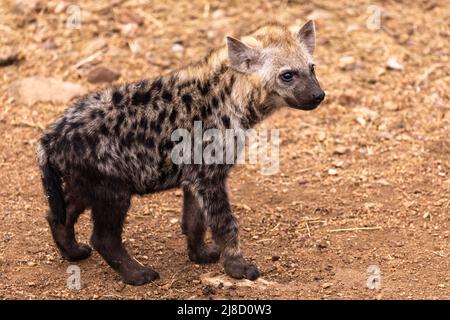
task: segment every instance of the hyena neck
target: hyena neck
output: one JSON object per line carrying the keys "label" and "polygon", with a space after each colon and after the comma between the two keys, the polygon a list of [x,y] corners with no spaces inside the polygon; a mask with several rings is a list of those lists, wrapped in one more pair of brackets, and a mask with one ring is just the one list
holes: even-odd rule
{"label": "hyena neck", "polygon": [[202,61],[196,64],[190,66],[180,71],[178,75],[183,81],[190,81],[197,82],[199,90],[208,87],[209,92],[205,95],[209,96],[212,95],[219,103],[219,107],[231,118],[237,118],[241,125],[247,128],[252,127],[262,121],[276,110],[277,108],[270,95],[261,83],[257,77],[239,72],[229,67],[228,55],[225,46],[211,53]]}

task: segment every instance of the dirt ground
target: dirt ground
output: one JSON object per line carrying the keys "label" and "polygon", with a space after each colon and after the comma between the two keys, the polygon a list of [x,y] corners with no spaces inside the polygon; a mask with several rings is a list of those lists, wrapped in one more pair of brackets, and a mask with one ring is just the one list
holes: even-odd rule
{"label": "dirt ground", "polygon": [[[302,1],[161,1],[79,1],[81,12],[81,30],[66,28],[68,2],[48,1],[35,8],[18,11],[15,2],[2,1],[0,9],[1,49],[16,50],[22,61],[0,68],[0,299],[11,299],[355,299],[450,299],[450,107],[449,102],[450,4],[447,0],[421,1],[306,0]],[[125,227],[124,242],[139,261],[154,268],[162,275],[159,281],[139,287],[125,285],[97,254],[80,263],[82,287],[79,291],[66,288],[68,262],[63,260],[54,246],[44,217],[47,207],[42,191],[35,153],[37,140],[45,127],[57,118],[69,104],[64,103],[39,102],[29,106],[18,102],[7,93],[12,81],[34,75],[53,77],[80,84],[91,90],[110,84],[90,84],[86,73],[99,64],[119,70],[121,76],[116,83],[151,77],[175,69],[200,58],[213,48],[222,44],[224,35],[241,35],[266,22],[275,20],[291,25],[301,25],[308,18],[315,18],[317,31],[316,68],[319,80],[327,94],[326,101],[315,111],[307,112],[285,108],[260,126],[280,129],[280,169],[276,175],[262,176],[258,165],[242,165],[235,168],[229,182],[233,208],[241,223],[241,244],[245,255],[260,267],[264,280],[249,286],[245,281],[216,286],[205,280],[204,275],[221,275],[221,264],[197,265],[188,260],[180,227],[181,192],[176,190],[135,198]],[[373,264],[381,271],[381,289],[367,289],[368,269]],[[89,242],[91,226],[89,214],[84,214],[77,228],[80,242]],[[374,29],[371,13],[381,8],[381,30]]]}

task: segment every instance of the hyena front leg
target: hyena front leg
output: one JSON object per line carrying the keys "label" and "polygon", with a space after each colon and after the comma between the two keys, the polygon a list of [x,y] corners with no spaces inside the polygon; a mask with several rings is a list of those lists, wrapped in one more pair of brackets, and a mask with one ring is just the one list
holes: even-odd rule
{"label": "hyena front leg", "polygon": [[218,246],[213,244],[205,244],[205,235],[207,228],[205,217],[205,213],[200,206],[196,198],[192,192],[187,186],[182,189],[184,193],[183,200],[182,232],[187,236],[187,245],[188,255],[191,261],[198,263],[213,263],[218,261],[220,257],[220,250]]}
{"label": "hyena front leg", "polygon": [[243,258],[239,245],[239,228],[238,221],[232,213],[227,193],[225,179],[217,181],[203,181],[199,184],[202,186],[198,193],[199,201],[203,206],[206,211],[208,223],[210,225],[214,241],[219,245],[222,254],[225,273],[236,279],[247,278],[245,279],[254,280],[258,278],[260,274],[256,265],[248,262]]}

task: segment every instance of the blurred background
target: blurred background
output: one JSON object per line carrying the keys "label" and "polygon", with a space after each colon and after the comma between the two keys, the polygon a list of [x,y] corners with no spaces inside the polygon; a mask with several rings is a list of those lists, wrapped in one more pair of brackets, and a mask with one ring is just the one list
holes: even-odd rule
{"label": "blurred background", "polygon": [[[450,195],[450,108],[449,104],[450,4],[447,0],[418,1],[309,0],[301,1],[211,1],[207,0],[173,1],[116,0],[112,1],[68,1],[19,0],[0,2],[0,184],[0,298],[105,298],[278,299],[385,299],[450,298]],[[221,277],[222,267],[218,265],[198,266],[188,261],[179,225],[181,193],[177,190],[135,199],[129,216],[124,238],[128,248],[142,262],[160,271],[161,281],[137,288],[125,285],[97,254],[80,263],[82,290],[66,289],[68,262],[62,260],[53,244],[44,217],[46,209],[35,158],[36,142],[43,130],[78,96],[101,87],[155,76],[181,67],[203,57],[209,50],[224,44],[225,35],[241,36],[268,22],[278,21],[295,30],[309,19],[315,19],[317,38],[315,58],[317,76],[327,94],[325,102],[313,113],[285,108],[264,123],[262,127],[280,129],[280,169],[277,175],[262,176],[257,165],[238,166],[231,176],[230,191],[234,211],[240,220],[242,244],[244,254],[259,265],[267,282],[245,283]],[[381,287],[375,290],[367,287],[369,265],[381,273]],[[78,227],[81,241],[88,241],[91,227],[89,215],[85,214]]]}

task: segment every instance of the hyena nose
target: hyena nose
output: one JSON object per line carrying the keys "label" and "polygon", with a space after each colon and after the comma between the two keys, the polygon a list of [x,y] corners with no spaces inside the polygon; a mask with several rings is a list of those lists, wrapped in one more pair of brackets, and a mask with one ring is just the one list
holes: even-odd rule
{"label": "hyena nose", "polygon": [[325,97],[325,93],[326,92],[322,91],[318,93],[313,93],[313,99],[317,102],[322,102]]}

